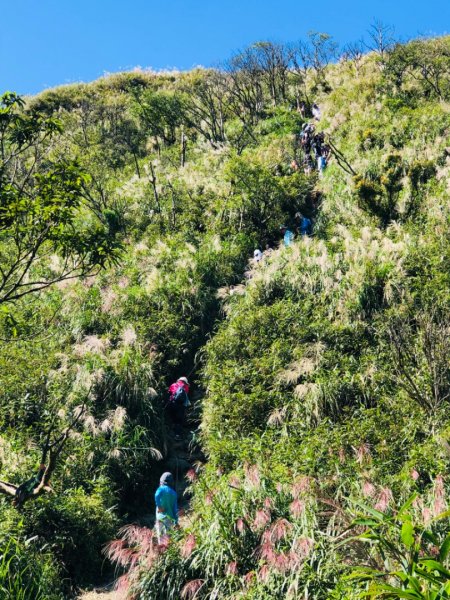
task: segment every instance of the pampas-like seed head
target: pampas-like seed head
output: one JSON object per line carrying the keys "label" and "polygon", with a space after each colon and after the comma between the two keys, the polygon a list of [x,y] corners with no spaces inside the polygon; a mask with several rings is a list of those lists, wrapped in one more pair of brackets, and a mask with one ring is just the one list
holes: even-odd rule
{"label": "pampas-like seed head", "polygon": [[181,592],[181,600],[193,600],[197,595],[200,590],[204,584],[204,580],[199,579],[195,579],[185,584]]}
{"label": "pampas-like seed head", "polygon": [[183,558],[188,558],[192,553],[196,546],[196,539],[195,537],[192,533],[188,535],[183,544],[180,551]]}

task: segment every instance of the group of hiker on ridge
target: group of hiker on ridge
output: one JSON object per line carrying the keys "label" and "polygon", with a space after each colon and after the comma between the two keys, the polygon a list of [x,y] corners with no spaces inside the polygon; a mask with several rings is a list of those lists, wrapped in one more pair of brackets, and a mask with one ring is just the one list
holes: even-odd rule
{"label": "group of hiker on ridge", "polygon": [[[323,132],[315,133],[315,125],[313,122],[305,122],[298,137],[298,138],[304,157],[303,161],[305,174],[310,174],[314,167],[313,155],[316,161],[319,174],[323,173],[330,155],[331,151],[330,147],[325,143],[325,137]],[[313,232],[312,220],[301,213],[297,212],[294,217],[295,221],[294,226],[280,225],[280,231],[285,247],[290,246],[295,236],[301,237],[311,236]],[[307,118],[309,113],[313,117],[315,121],[319,121],[321,117],[321,111],[319,106],[314,102],[309,110],[306,103],[301,101],[297,109],[303,118]],[[264,252],[259,248],[255,248],[253,256],[253,264],[258,264],[271,254],[274,249],[267,243]],[[299,168],[299,164],[295,158],[291,163],[290,168],[291,172],[296,172]]]}
{"label": "group of hiker on ridge", "polygon": [[[314,168],[314,164],[313,155],[317,163],[318,174],[322,174],[327,165],[331,150],[330,146],[325,143],[325,136],[323,132],[315,133],[315,123],[309,122],[303,124],[301,131],[298,137],[300,145],[304,155],[303,163],[305,174],[310,174]],[[312,220],[298,211],[295,215],[295,222],[293,230],[288,226],[284,225],[280,225],[280,232],[283,237],[283,242],[286,247],[290,246],[295,236],[303,237],[312,235],[313,231]],[[321,117],[321,111],[319,106],[314,102],[311,107],[310,112],[315,121],[319,121]],[[308,115],[308,106],[303,100],[299,105],[297,110],[305,119]],[[254,251],[254,262],[260,262],[266,253],[262,253],[258,249]],[[291,164],[291,171],[296,171],[300,168],[295,158]]]}
{"label": "group of hiker on ridge", "polygon": [[[330,147],[325,142],[325,137],[323,132],[316,133],[316,128],[313,122],[304,123],[297,139],[304,156],[302,163],[305,174],[311,174],[314,169],[315,163],[320,176],[326,168],[331,151]],[[321,117],[321,111],[319,106],[314,103],[311,108],[311,113],[315,121],[319,121]],[[307,112],[306,103],[301,102],[298,110],[304,118]],[[298,160],[293,159],[290,166],[292,171],[297,171],[299,168]]]}

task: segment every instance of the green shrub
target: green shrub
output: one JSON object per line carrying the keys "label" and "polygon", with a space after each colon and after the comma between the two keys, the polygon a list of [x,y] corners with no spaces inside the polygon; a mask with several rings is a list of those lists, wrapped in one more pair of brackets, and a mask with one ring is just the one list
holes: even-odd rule
{"label": "green shrub", "polygon": [[63,576],[67,583],[75,582],[79,585],[85,585],[97,579],[103,570],[102,548],[114,535],[118,522],[110,503],[112,499],[108,490],[101,489],[107,486],[107,481],[97,483],[97,489],[92,493],[88,495],[84,490],[71,488],[64,492],[60,492],[57,496],[43,499],[35,507],[27,507],[27,520],[26,527],[30,535],[38,536],[52,551],[59,563]]}

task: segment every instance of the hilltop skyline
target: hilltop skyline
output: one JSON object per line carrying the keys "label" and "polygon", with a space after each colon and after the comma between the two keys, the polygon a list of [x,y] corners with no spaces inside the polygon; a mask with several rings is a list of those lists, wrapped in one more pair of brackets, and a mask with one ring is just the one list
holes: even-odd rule
{"label": "hilltop skyline", "polygon": [[37,5],[31,0],[24,0],[18,5],[7,4],[3,7],[4,27],[0,35],[0,49],[3,59],[0,81],[2,90],[14,90],[21,94],[33,94],[53,86],[80,81],[90,81],[107,73],[142,68],[187,70],[196,66],[213,66],[244,46],[260,40],[292,42],[304,37],[311,30],[330,33],[340,45],[361,39],[375,18],[395,27],[396,35],[402,39],[422,35],[440,35],[446,33],[445,24],[449,22],[450,6],[447,0],[435,0],[432,12],[429,6],[414,0],[401,0],[394,4],[385,0],[369,5],[351,0],[340,2],[322,1],[319,10],[312,5],[286,0],[282,8],[269,0],[248,0],[244,5],[236,0],[228,0],[224,3],[208,3],[203,0],[184,2],[176,0],[162,6],[154,1],[136,0],[126,7],[115,0],[100,0],[94,5],[86,0],[79,0],[75,8],[50,0],[45,0]]}

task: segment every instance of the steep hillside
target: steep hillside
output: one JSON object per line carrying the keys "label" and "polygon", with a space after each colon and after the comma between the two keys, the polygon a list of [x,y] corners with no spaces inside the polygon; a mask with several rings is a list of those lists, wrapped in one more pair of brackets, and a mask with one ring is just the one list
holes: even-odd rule
{"label": "steep hillside", "polygon": [[[194,486],[193,522],[178,546],[154,560],[154,570],[140,577],[141,597],[174,598],[184,589],[184,597],[227,598],[356,598],[376,574],[362,574],[345,583],[353,564],[379,570],[414,567],[413,552],[390,515],[415,493],[413,507],[396,522],[413,523],[417,534],[446,508],[445,475],[448,463],[448,328],[449,252],[448,160],[449,106],[407,76],[401,88],[391,82],[389,66],[381,69],[378,57],[368,56],[356,75],[353,62],[330,67],[327,77],[332,90],[319,98],[323,116],[319,125],[338,152],[317,187],[321,195],[313,238],[300,239],[288,248],[282,247],[254,268],[241,294],[223,295],[226,318],[207,347],[203,378],[207,394],[203,405],[202,436],[210,462]],[[363,530],[349,527],[360,511],[367,514],[375,508],[377,512],[359,523],[373,528],[374,549],[365,548],[363,542],[342,543]],[[447,532],[439,520],[433,529],[433,548],[423,541],[420,553],[434,555]],[[415,574],[417,588],[424,592],[430,585],[425,575],[421,584]],[[382,596],[382,591],[373,585],[372,596]],[[384,545],[383,562],[375,549]]]}
{"label": "steep hillside", "polygon": [[[23,229],[12,229],[10,214],[20,214],[25,189],[44,216],[66,196],[53,188],[62,171],[77,203],[67,209],[44,246],[38,249],[26,275],[0,287],[1,333],[1,479],[18,485],[35,472],[48,439],[65,441],[51,474],[55,494],[42,494],[15,509],[5,494],[0,505],[1,583],[7,590],[26,589],[23,598],[62,598],[97,580],[102,572],[102,546],[117,535],[117,529],[151,507],[154,485],[176,451],[164,410],[167,385],[181,374],[192,374],[198,399],[191,413],[192,445],[201,445],[209,463],[190,472],[192,508],[168,546],[158,546],[145,529],[127,529],[126,538],[110,546],[110,555],[128,574],[121,583],[140,599],[204,598],[356,598],[365,593],[380,595],[374,579],[407,589],[409,578],[385,575],[401,567],[411,576],[417,566],[415,598],[447,584],[445,547],[436,566],[417,563],[417,556],[435,556],[447,533],[445,521],[435,518],[446,509],[449,415],[449,168],[449,39],[422,41],[325,65],[281,46],[261,43],[232,58],[222,71],[199,70],[182,74],[122,73],[93,83],[52,89],[21,105],[4,97],[0,131],[7,153],[1,168],[0,263],[4,280],[23,242]],[[324,173],[301,167],[306,155],[298,137],[314,100],[322,112],[316,124],[332,151]],[[313,236],[298,237],[286,248],[279,227],[295,228],[299,210],[313,221]],[[20,296],[15,290],[34,281],[46,288]],[[309,40],[321,46],[323,57],[332,56],[329,38]],[[258,264],[250,259],[255,248],[272,248]],[[66,265],[81,255],[84,262],[73,275]],[[369,527],[372,546],[354,538]],[[355,572],[357,566],[378,570],[380,574]],[[28,133],[31,123],[38,123],[39,135]]]}

